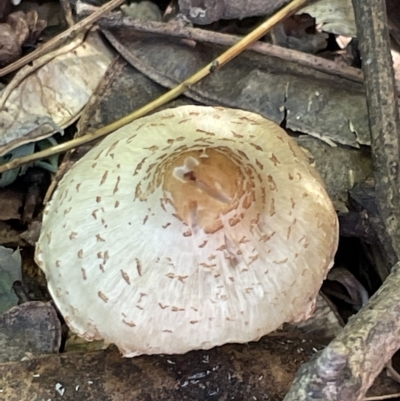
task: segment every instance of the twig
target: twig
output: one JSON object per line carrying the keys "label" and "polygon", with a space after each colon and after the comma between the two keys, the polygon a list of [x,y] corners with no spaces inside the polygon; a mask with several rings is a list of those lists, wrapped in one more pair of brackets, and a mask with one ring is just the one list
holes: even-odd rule
{"label": "twig", "polygon": [[[289,392],[284,401],[320,401],[335,400],[358,401],[362,400],[367,390],[386,363],[400,347],[400,262],[392,268],[390,274],[376,294],[371,298],[356,316],[352,318],[340,334],[314,359],[301,367]],[[398,182],[399,167],[398,118],[394,85],[393,68],[391,63],[385,5],[383,0],[353,0],[356,19],[367,92],[373,156],[378,198],[383,219],[392,244],[386,244],[391,252],[392,258],[396,259],[400,249],[399,214],[400,196]]]}
{"label": "twig", "polygon": [[126,0],[111,0],[88,17],[67,29],[67,30],[56,36],[31,53],[0,70],[0,78],[33,61],[57,47],[78,33],[88,28],[102,16],[122,4]]}
{"label": "twig", "polygon": [[[206,30],[197,28],[184,27],[172,22],[167,23],[152,21],[144,21],[127,17],[122,17],[115,14],[102,17],[98,22],[99,28],[110,29],[123,28],[125,34],[129,34],[130,31],[189,39],[201,42],[230,46],[238,42],[239,36],[216,32]],[[289,61],[294,61],[299,64],[305,66],[327,73],[334,74],[358,82],[363,82],[363,76],[362,71],[353,67],[340,65],[336,62],[292,49],[285,48],[260,41],[251,45],[246,49],[255,51],[258,53]]]}
{"label": "twig", "polygon": [[13,160],[0,166],[0,173],[4,172],[35,160],[43,159],[55,154],[67,151],[102,137],[131,122],[134,120],[144,116],[150,112],[176,98],[202,79],[227,63],[268,32],[274,26],[281,21],[294,13],[308,2],[308,0],[294,0],[287,5],[234,45],[199,71],[187,79],[182,83],[143,107],[117,121],[90,134],[79,137],[67,142],[29,156]]}

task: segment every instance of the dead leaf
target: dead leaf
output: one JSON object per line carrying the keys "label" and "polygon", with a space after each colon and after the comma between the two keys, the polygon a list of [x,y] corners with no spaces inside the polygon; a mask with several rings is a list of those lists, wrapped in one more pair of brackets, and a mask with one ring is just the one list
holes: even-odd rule
{"label": "dead leaf", "polygon": [[18,299],[12,288],[13,283],[18,280],[22,280],[21,265],[21,256],[19,250],[14,251],[14,250],[0,246],[0,314],[3,313],[18,303]]}
{"label": "dead leaf", "polygon": [[[185,92],[185,96],[189,97],[204,104],[245,109],[259,114],[280,124],[285,120],[285,127],[294,131],[306,133],[322,140],[331,145],[340,144],[356,147],[370,143],[365,94],[363,85],[350,80],[302,66],[297,63],[262,55],[252,52],[244,52],[222,68],[215,74],[211,74]],[[190,42],[166,37],[145,37],[126,29],[102,30],[107,38],[132,66],[162,86],[171,88],[182,82],[219,55],[222,51],[219,47],[197,42],[195,48]]]}
{"label": "dead leaf", "polygon": [[1,45],[0,54],[0,66],[6,65],[18,59],[21,54],[21,50],[18,41],[17,36],[13,29],[9,25],[5,23],[0,23],[0,41]]}
{"label": "dead leaf", "polygon": [[0,220],[5,221],[13,219],[20,219],[20,210],[23,204],[23,193],[12,189],[4,189],[0,191]]}
{"label": "dead leaf", "polygon": [[321,30],[323,31],[345,36],[356,37],[357,35],[353,8],[351,0],[318,0],[301,9],[298,13],[307,13],[316,19],[316,24],[319,25]]}
{"label": "dead leaf", "polygon": [[0,41],[1,45],[0,50],[0,65],[6,65],[19,58],[22,53],[22,46],[29,44],[32,45],[35,43],[42,32],[47,26],[46,21],[39,19],[38,14],[36,10],[32,10],[26,13],[22,11],[17,11],[10,14],[8,16],[5,23],[0,24]]}
{"label": "dead leaf", "polygon": [[68,126],[78,118],[82,109],[99,83],[112,59],[112,53],[93,35],[83,43],[78,39],[59,49],[35,61],[32,66],[28,66],[19,71],[14,78],[3,91],[0,100],[0,156],[19,146],[51,136],[55,131]]}
{"label": "dead leaf", "polygon": [[162,18],[160,9],[156,4],[150,1],[145,0],[138,3],[132,3],[128,5],[121,5],[121,9],[124,15],[135,18],[140,19],[144,21],[161,21]]}
{"label": "dead leaf", "polygon": [[39,21],[40,20],[46,21],[47,27],[58,27],[58,29],[62,29],[66,27],[66,23],[65,21],[63,12],[59,2],[55,2],[49,1],[46,2],[40,1],[40,3],[34,0],[33,1],[25,0],[14,8],[19,11],[23,11],[26,13],[35,10],[37,13]]}
{"label": "dead leaf", "polygon": [[8,246],[18,246],[23,244],[20,239],[19,232],[13,228],[7,223],[4,222],[0,220],[0,247],[1,245]]}
{"label": "dead leaf", "polygon": [[253,16],[268,16],[292,0],[234,0],[226,1],[204,0],[179,0],[179,5],[180,13],[184,15],[187,19],[196,24],[205,25],[210,24],[221,19],[241,19]]}
{"label": "dead leaf", "polygon": [[328,34],[314,31],[312,28],[314,27],[314,19],[307,15],[297,15],[286,19],[285,21],[274,26],[270,33],[273,44],[288,48],[297,50],[306,53],[315,54],[327,47]]}

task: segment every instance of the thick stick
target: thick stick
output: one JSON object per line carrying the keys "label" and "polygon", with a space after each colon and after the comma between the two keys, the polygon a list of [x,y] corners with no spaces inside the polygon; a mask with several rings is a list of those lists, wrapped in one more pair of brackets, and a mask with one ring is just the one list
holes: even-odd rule
{"label": "thick stick", "polygon": [[376,193],[379,210],[387,232],[387,238],[381,238],[391,264],[397,263],[400,253],[400,197],[399,166],[400,158],[398,109],[396,96],[392,57],[391,57],[385,5],[383,0],[353,0],[354,5],[361,56],[363,61],[363,68],[366,91],[371,137],[371,144],[374,166],[374,173],[376,184]]}

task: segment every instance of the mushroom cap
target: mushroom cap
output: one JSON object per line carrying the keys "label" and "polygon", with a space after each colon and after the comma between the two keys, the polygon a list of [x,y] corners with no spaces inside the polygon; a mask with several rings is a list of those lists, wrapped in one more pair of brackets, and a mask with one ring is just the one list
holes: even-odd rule
{"label": "mushroom cap", "polygon": [[184,106],[162,111],[135,121],[108,136],[75,164],[62,180],[44,212],[43,225],[36,251],[36,261],[46,274],[49,291],[71,330],[88,340],[101,339],[117,345],[124,356],[160,353],[183,353],[196,349],[208,349],[225,343],[253,341],[278,328],[281,324],[306,319],[312,313],[319,288],[332,264],[338,241],[338,223],[335,211],[318,174],[309,164],[306,156],[294,141],[276,124],[256,114],[240,110],[197,106]]}

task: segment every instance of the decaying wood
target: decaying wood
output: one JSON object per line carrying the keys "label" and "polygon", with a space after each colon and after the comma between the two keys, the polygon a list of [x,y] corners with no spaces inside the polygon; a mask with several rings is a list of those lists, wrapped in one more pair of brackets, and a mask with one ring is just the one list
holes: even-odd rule
{"label": "decaying wood", "polygon": [[[380,289],[335,339],[314,360],[303,365],[284,401],[319,400],[335,400],[360,401],[367,390],[386,363],[400,347],[400,262],[398,262]],[[400,237],[399,224],[400,220],[399,168],[398,117],[393,74],[389,49],[389,40],[384,3],[380,0],[353,0],[367,89],[369,113],[378,205],[388,236],[384,239],[389,259],[397,259],[400,254]]]}
{"label": "decaying wood", "polygon": [[[265,337],[259,342],[242,345],[227,345],[207,351],[196,351],[184,355],[164,356],[145,356],[124,360],[115,349],[82,354],[72,353],[39,357],[21,362],[0,364],[0,398],[4,401],[39,400],[82,401],[133,401],[156,400],[160,401],[183,400],[189,401],[208,400],[257,400],[280,401],[286,392],[297,368],[321,347],[321,342],[314,340],[305,340],[298,337],[288,335]],[[374,394],[383,394],[398,391],[399,385],[382,380],[380,386],[374,389]]]}

